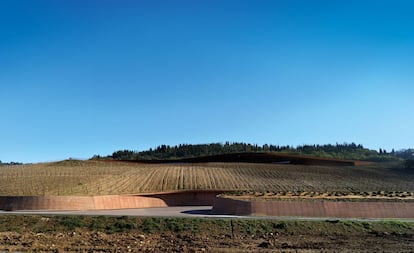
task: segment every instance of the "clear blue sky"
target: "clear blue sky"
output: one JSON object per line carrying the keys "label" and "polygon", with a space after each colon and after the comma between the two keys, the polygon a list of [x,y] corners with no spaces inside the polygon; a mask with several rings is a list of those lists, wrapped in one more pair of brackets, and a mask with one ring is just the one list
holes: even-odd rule
{"label": "clear blue sky", "polygon": [[296,1],[212,0],[190,1],[79,1],[43,1],[3,0],[0,4],[0,160],[28,162],[61,160],[69,157],[88,158],[95,154],[106,155],[121,149],[142,150],[162,144],[201,143],[236,141],[290,145],[356,142],[370,148],[400,149],[414,146],[414,1],[367,1]]}

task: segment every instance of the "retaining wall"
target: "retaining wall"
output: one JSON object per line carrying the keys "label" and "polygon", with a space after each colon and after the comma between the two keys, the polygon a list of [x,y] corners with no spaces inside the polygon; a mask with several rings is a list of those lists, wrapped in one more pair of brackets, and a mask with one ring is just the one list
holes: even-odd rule
{"label": "retaining wall", "polygon": [[370,202],[366,201],[354,202],[316,201],[249,201],[226,198],[219,198],[213,205],[213,213],[218,214],[244,215],[263,216],[286,216],[309,217],[325,217],[348,218],[414,218],[414,202]]}
{"label": "retaining wall", "polygon": [[170,192],[151,194],[129,195],[117,195],[95,196],[0,196],[0,210],[87,210],[120,209],[129,208],[141,208],[160,207],[175,206],[198,205],[212,205],[217,195],[224,192],[222,191],[182,191],[180,192]]}

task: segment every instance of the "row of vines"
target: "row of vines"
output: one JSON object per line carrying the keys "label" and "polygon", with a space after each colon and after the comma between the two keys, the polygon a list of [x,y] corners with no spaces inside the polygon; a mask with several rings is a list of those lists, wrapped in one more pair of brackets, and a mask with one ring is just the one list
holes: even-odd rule
{"label": "row of vines", "polygon": [[244,190],[263,191],[317,191],[321,192],[334,191],[342,192],[357,191],[414,191],[414,173],[410,173],[397,169],[366,167],[335,167],[267,164],[225,163],[191,164],[144,164],[113,162],[89,161],[66,161],[66,162],[0,167],[0,195],[6,196],[15,195],[92,195],[129,194],[177,190],[208,189],[240,191]]}

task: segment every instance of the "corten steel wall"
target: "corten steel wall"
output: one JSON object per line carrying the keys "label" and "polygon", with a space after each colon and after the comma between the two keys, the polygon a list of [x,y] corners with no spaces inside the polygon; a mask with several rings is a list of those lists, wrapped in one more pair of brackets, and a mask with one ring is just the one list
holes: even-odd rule
{"label": "corten steel wall", "polygon": [[212,211],[213,214],[218,214],[239,215],[251,215],[252,213],[252,207],[251,202],[247,201],[238,200],[234,199],[217,197],[214,203]]}
{"label": "corten steel wall", "polygon": [[[237,200],[226,198],[218,198],[221,199],[214,203],[213,213],[240,215],[269,216],[287,216],[310,217],[326,217],[349,218],[414,218],[414,202],[370,202],[366,201],[354,202],[315,201],[249,201]],[[250,209],[250,214],[245,212]]]}
{"label": "corten steel wall", "polygon": [[87,210],[137,208],[164,207],[170,206],[193,205],[212,205],[216,195],[224,192],[220,191],[188,191],[186,192],[171,192],[151,194],[135,195],[118,195],[96,196],[4,196],[0,197],[0,210]]}
{"label": "corten steel wall", "polygon": [[14,210],[84,210],[107,209],[138,208],[153,207],[164,207],[168,205],[160,199],[148,197],[134,196],[120,196],[113,195],[115,196],[27,196],[5,197],[0,197],[0,209],[9,211]]}
{"label": "corten steel wall", "polygon": [[222,194],[229,191],[207,190],[190,190],[186,191],[181,191],[161,193],[151,194],[140,194],[140,196],[144,196],[148,197],[157,198],[162,200],[169,206],[184,206],[201,205],[199,206],[208,205],[213,205],[217,195]]}

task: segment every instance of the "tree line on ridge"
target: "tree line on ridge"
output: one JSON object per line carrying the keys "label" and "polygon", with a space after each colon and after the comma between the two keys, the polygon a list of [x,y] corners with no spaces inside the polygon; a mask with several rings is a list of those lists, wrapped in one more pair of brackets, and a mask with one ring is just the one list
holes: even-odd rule
{"label": "tree line on ridge", "polygon": [[143,151],[121,150],[113,152],[113,154],[105,157],[94,156],[95,160],[101,158],[119,160],[160,160],[188,158],[194,157],[215,155],[246,152],[275,152],[329,158],[355,160],[378,161],[401,161],[401,158],[408,159],[414,158],[413,150],[410,149],[397,151],[393,150],[389,152],[384,149],[372,150],[364,147],[360,144],[351,143],[316,145],[301,145],[296,147],[288,145],[284,146],[267,144],[261,145],[239,142],[226,142],[224,143],[194,144],[182,144],[173,146],[167,145],[160,145],[153,149]]}

